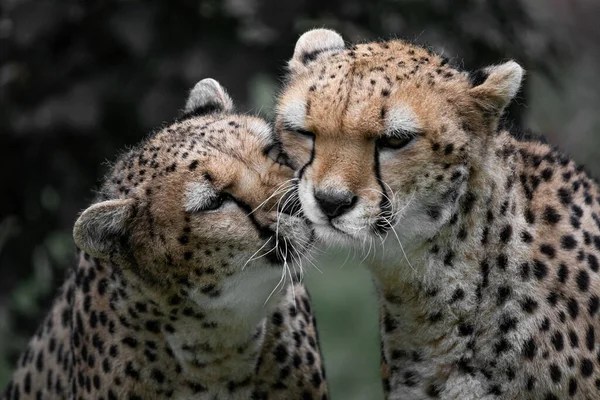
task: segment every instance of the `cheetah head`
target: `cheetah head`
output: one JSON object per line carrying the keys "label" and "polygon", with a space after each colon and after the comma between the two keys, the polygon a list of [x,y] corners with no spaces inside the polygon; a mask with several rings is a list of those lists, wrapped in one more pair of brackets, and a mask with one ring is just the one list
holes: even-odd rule
{"label": "cheetah head", "polygon": [[222,289],[222,279],[233,278],[244,271],[251,274],[258,268],[272,272],[265,273],[269,279],[281,276],[281,266],[301,256],[312,240],[312,232],[303,217],[291,215],[294,211],[284,206],[294,189],[292,169],[282,164],[274,134],[268,124],[260,118],[233,113],[231,100],[223,88],[214,80],[206,79],[199,82],[191,92],[182,118],[152,134],[140,144],[120,157],[106,178],[97,202],[80,214],[74,228],[74,239],[78,247],[87,253],[102,260],[110,260],[149,283],[161,287],[189,286],[207,297],[217,297]]}
{"label": "cheetah head", "polygon": [[290,162],[298,172],[300,199],[305,213],[314,225],[316,235],[327,242],[366,243],[396,234],[404,241],[417,243],[432,235],[451,218],[465,192],[466,183],[485,162],[490,140],[497,132],[498,121],[505,107],[518,92],[524,70],[514,61],[469,73],[451,67],[447,60],[427,50],[399,40],[355,45],[347,49],[341,36],[331,30],[317,29],[300,36],[289,64],[288,81],[278,100],[276,129]]}

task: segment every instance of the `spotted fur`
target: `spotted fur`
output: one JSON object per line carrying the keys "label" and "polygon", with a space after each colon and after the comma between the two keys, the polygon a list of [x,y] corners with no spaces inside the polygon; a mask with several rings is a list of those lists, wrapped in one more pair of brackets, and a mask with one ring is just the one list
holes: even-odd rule
{"label": "spotted fur", "polygon": [[139,145],[121,156],[106,178],[96,202],[82,213],[75,225],[74,238],[79,248],[77,268],[70,272],[49,313],[22,356],[1,399],[137,399],[162,398],[185,399],[327,399],[327,388],[309,296],[301,283],[290,283],[291,273],[279,291],[273,291],[284,272],[282,265],[300,257],[311,243],[311,230],[302,218],[277,211],[277,204],[292,187],[293,170],[272,160],[277,149],[270,127],[261,119],[232,113],[230,98],[215,80],[202,80],[192,92],[183,118],[151,135]]}
{"label": "spotted fur", "polygon": [[321,240],[365,248],[380,298],[383,384],[388,399],[588,399],[600,397],[600,199],[598,185],[575,163],[555,149],[537,141],[522,141],[497,128],[504,108],[518,92],[524,70],[513,61],[470,73],[452,67],[447,60],[425,49],[399,40],[347,46],[337,33],[319,29],[302,35],[290,64],[289,79],[278,101],[277,130],[291,163],[298,169],[300,198],[304,210]]}

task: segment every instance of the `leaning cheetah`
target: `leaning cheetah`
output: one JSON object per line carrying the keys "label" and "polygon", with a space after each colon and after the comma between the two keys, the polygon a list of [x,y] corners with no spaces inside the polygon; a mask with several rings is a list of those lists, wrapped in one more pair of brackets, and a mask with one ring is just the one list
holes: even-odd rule
{"label": "leaning cheetah", "polygon": [[399,40],[355,45],[347,48],[338,33],[323,29],[307,32],[299,40],[289,66],[289,77],[278,103],[277,129],[290,161],[298,171],[300,198],[305,214],[314,225],[316,235],[324,241],[362,246],[375,253],[369,263],[380,298],[383,380],[388,399],[529,399],[600,398],[600,200],[598,187],[585,171],[559,152],[538,141],[518,139],[497,128],[504,109],[519,90],[524,70],[513,61],[469,73],[451,67],[447,60],[427,50]]}
{"label": "leaning cheetah", "polygon": [[80,250],[78,267],[70,273],[46,319],[22,356],[2,399],[148,399],[153,398],[210,399],[327,399],[327,389],[309,297],[301,283],[291,284],[292,273],[278,291],[274,291],[285,271],[282,266],[301,256],[313,240],[311,230],[301,217],[276,212],[278,200],[292,187],[293,170],[278,162],[278,149],[270,127],[259,118],[232,113],[232,101],[217,82],[208,78],[198,83],[188,98],[185,117],[157,132],[119,158],[104,183],[96,202],[81,214],[74,227],[74,239]]}

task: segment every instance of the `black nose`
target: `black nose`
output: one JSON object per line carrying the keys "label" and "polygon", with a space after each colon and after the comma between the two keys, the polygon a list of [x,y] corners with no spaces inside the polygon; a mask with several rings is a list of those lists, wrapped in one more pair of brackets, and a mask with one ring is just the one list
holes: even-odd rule
{"label": "black nose", "polygon": [[331,219],[339,216],[350,210],[356,202],[357,197],[353,193],[349,192],[315,191],[315,198],[319,206],[326,216]]}

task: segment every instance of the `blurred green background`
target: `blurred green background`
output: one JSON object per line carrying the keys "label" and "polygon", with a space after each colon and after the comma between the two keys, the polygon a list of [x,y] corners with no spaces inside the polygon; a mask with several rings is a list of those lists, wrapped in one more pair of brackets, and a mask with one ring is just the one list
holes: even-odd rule
{"label": "blurred green background", "polygon": [[[529,71],[523,90],[509,110],[506,123],[514,128],[545,132],[548,141],[563,148],[598,177],[600,170],[600,81],[597,76],[600,64],[600,27],[596,20],[600,7],[597,0],[293,0],[212,0],[153,2],[105,0],[0,0],[0,163],[0,307],[0,389],[4,387],[13,364],[35,328],[67,270],[75,265],[70,231],[76,215],[91,199],[104,170],[104,161],[114,159],[118,151],[139,141],[150,129],[177,115],[189,90],[200,78],[213,77],[227,87],[241,109],[272,118],[273,100],[284,75],[285,61],[291,56],[296,39],[304,30],[318,26],[336,29],[349,41],[399,37],[430,46],[467,70],[514,58]],[[323,273],[309,267],[306,281],[313,296],[332,397],[336,399],[382,399],[378,366],[377,306],[370,277],[356,259],[339,250],[320,257],[318,264]]]}

